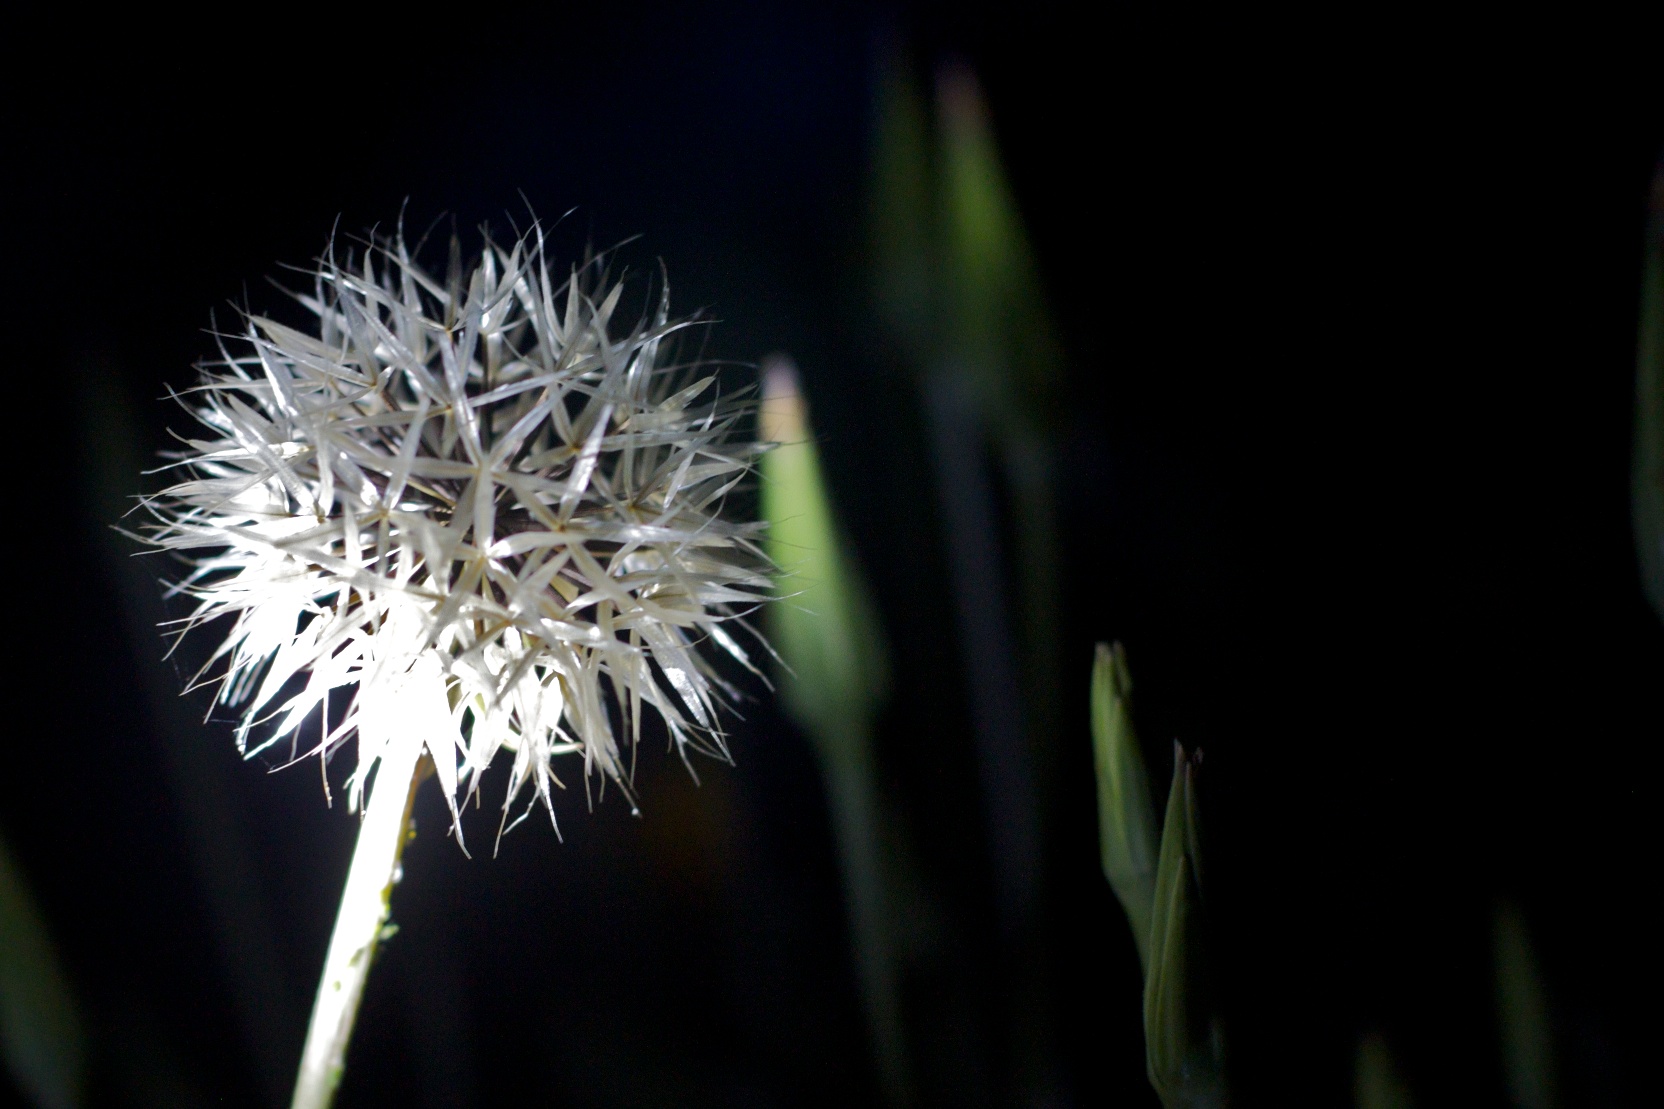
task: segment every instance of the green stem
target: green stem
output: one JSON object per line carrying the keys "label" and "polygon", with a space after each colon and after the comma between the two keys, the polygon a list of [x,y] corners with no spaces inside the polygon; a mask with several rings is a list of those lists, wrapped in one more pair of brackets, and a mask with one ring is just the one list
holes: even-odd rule
{"label": "green stem", "polygon": [[423,745],[414,742],[391,744],[375,772],[311,1016],[292,1102],[292,1109],[329,1109],[344,1069],[345,1054],[375,948],[389,915],[389,900],[406,834],[411,806],[420,780],[417,771]]}

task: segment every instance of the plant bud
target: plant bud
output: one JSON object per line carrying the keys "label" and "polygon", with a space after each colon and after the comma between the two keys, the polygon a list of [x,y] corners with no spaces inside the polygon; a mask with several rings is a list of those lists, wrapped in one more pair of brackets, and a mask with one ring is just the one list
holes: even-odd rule
{"label": "plant bud", "polygon": [[1091,718],[1097,783],[1101,863],[1105,875],[1124,908],[1136,942],[1142,966],[1148,974],[1151,918],[1155,891],[1157,834],[1148,777],[1129,713],[1130,681],[1122,645],[1097,645],[1092,681]]}
{"label": "plant bud", "polygon": [[1200,751],[1191,757],[1175,743],[1175,768],[1165,813],[1155,887],[1144,998],[1147,1074],[1167,1109],[1225,1105],[1224,1042],[1210,983],[1202,896],[1198,810],[1195,776],[1201,760]]}

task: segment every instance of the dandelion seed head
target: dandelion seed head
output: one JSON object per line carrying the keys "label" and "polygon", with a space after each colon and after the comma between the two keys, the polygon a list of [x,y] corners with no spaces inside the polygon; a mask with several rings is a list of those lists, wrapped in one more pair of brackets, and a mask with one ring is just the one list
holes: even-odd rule
{"label": "dandelion seed head", "polygon": [[635,324],[619,321],[621,288],[593,263],[553,274],[540,227],[506,247],[489,240],[471,268],[454,263],[443,280],[420,268],[400,232],[338,255],[333,243],[296,297],[313,321],[305,331],[250,314],[182,400],[200,424],[171,465],[180,480],[145,503],[155,519],[145,539],[191,561],[176,589],[197,602],[182,631],[225,617],[231,626],[203,672],[218,684],[217,701],[238,710],[237,743],[248,756],[299,737],[306,721],[321,722],[305,753],[325,758],[346,742],[357,743],[348,803],[358,809],[373,767],[397,744],[417,744],[432,761],[454,816],[502,751],[510,756],[503,815],[526,793],[554,814],[555,756],[577,755],[584,775],[630,788],[623,748],[638,740],[644,712],[659,716],[676,748],[727,756],[718,712],[731,693],[706,656],[714,648],[752,665],[727,623],[739,623],[769,592],[768,562],[756,545],[759,524],[724,519],[725,496],[750,473],[758,448],[740,437],[750,401],[723,395],[709,367],[675,365],[668,353],[685,322],[670,318],[667,287]]}

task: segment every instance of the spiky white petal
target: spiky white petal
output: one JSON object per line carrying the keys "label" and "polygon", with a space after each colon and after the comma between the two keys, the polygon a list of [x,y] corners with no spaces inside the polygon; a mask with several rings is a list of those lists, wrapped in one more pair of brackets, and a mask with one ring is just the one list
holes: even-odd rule
{"label": "spiky white petal", "polygon": [[[323,757],[354,736],[358,752],[348,800],[357,809],[372,769],[394,743],[421,743],[455,813],[501,750],[512,754],[503,813],[528,789],[553,812],[554,756],[581,752],[584,771],[629,786],[622,746],[638,738],[644,706],[662,718],[675,745],[726,755],[716,709],[723,685],[700,652],[707,639],[751,665],[722,622],[738,619],[768,591],[767,563],[753,541],[759,525],[723,520],[724,496],[750,471],[757,449],[735,439],[745,405],[719,396],[714,375],[663,364],[664,344],[684,323],[670,320],[666,292],[648,317],[627,330],[615,322],[621,290],[588,266],[552,280],[540,230],[506,248],[488,242],[475,268],[437,280],[414,263],[401,235],[371,243],[341,264],[328,251],[301,302],[316,320],[315,334],[248,316],[239,354],[225,350],[186,399],[204,429],[175,462],[188,476],[148,502],[158,521],[148,540],[195,560],[178,589],[199,601],[185,628],[228,615],[233,626],[216,653],[220,702],[241,708],[238,743],[250,755],[297,734],[304,720],[326,722],[310,752]],[[345,712],[330,713],[329,695],[349,697]]]}

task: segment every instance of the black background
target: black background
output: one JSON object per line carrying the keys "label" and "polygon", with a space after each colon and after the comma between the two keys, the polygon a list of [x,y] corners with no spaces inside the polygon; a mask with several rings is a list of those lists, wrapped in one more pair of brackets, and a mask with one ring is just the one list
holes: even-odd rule
{"label": "black background", "polygon": [[[301,10],[249,14],[247,26],[88,22],[19,29],[7,52],[4,256],[11,729],[0,787],[0,830],[34,885],[87,1019],[93,1104],[277,1104],[284,1099],[354,830],[343,808],[325,809],[311,764],[271,775],[241,762],[204,696],[174,697],[184,662],[160,662],[158,575],[109,529],[180,415],[160,398],[209,352],[208,315],[282,300],[264,279],[316,255],[329,231],[452,215],[462,231],[537,209],[579,244],[621,242],[638,271],[664,260],[676,305],[717,316],[708,353],[749,363],[782,349],[800,362],[838,504],[880,600],[898,679],[881,731],[894,790],[913,801],[943,918],[941,958],[911,1025],[928,1104],[1008,1104],[986,850],[972,819],[969,726],[916,407],[873,326],[860,267],[875,42],[901,41],[921,80],[953,58],[977,72],[1065,342],[1069,420],[1060,444],[1067,715],[1047,796],[1048,943],[1059,1104],[1155,1104],[1142,1078],[1136,957],[1098,866],[1084,695],[1094,640],[1124,640],[1138,685],[1138,721],[1159,779],[1172,736],[1205,748],[1214,925],[1241,1104],[1345,1104],[1359,1034],[1384,1034],[1425,1104],[1502,1104],[1489,935],[1499,900],[1520,904],[1541,953],[1571,1104],[1638,1104],[1652,1075],[1654,806],[1664,634],[1636,579],[1627,503],[1636,313],[1647,192],[1664,120],[1659,66],[1634,26],[1575,42],[1555,29],[1337,28],[1089,23],[1046,4],[1014,13],[724,4],[700,10],[631,6],[515,17],[486,9],[398,27]],[[707,767],[697,789],[672,760],[643,757],[644,820],[568,796],[560,842],[534,821],[469,861],[446,837],[438,795],[426,794],[393,911],[400,927],[372,977],[340,1105],[850,1105],[877,1098],[848,957],[831,835],[810,749],[762,700],[735,730],[737,768]]]}

